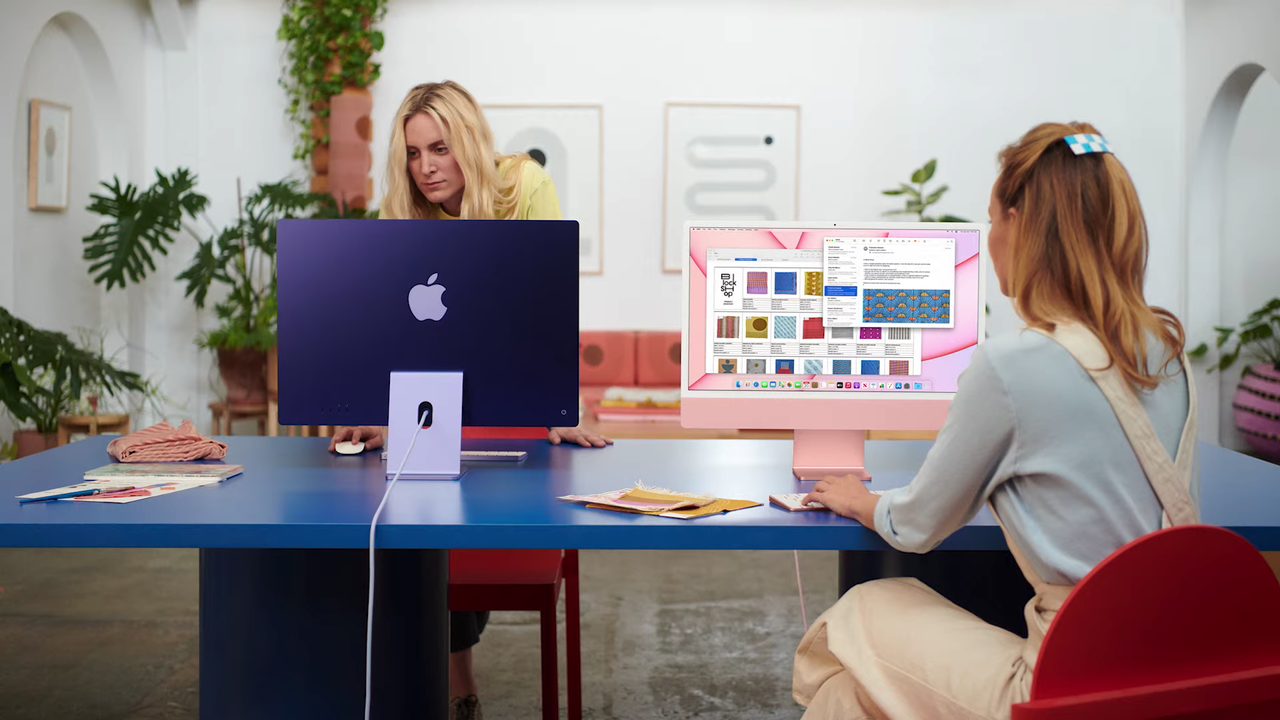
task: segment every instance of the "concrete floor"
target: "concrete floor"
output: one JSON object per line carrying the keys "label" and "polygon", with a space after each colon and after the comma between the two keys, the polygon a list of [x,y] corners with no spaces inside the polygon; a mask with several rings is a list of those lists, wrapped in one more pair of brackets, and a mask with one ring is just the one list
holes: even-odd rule
{"label": "concrete floor", "polygon": [[[790,698],[791,656],[803,632],[791,552],[596,552],[582,552],[582,641],[585,718],[799,718],[801,711]],[[198,716],[197,554],[187,550],[0,550],[0,716],[8,720],[187,720]],[[495,613],[476,652],[476,668],[486,719],[540,718],[538,620],[534,613]],[[836,599],[835,552],[800,553],[808,613],[811,620]]]}

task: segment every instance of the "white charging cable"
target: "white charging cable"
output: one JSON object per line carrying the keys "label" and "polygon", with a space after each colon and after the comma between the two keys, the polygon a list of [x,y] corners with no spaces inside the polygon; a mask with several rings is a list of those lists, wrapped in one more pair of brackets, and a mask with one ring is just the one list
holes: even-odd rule
{"label": "white charging cable", "polygon": [[800,566],[798,554],[798,550],[793,550],[795,561],[797,584],[803,625],[806,633],[809,627],[805,608],[805,604],[801,579]]}
{"label": "white charging cable", "polygon": [[364,718],[370,720],[371,698],[372,657],[375,586],[375,536],[378,519],[388,499],[392,489],[399,478],[410,455],[419,433],[426,422],[428,411],[425,410],[397,469],[387,487],[370,524],[369,547],[369,589],[367,619],[366,652],[366,692]]}

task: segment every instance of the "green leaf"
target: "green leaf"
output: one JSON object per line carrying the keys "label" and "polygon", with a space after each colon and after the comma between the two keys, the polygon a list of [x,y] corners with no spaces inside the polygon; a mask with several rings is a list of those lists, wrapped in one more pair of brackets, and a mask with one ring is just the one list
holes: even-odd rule
{"label": "green leaf", "polygon": [[1198,359],[1205,357],[1209,351],[1209,346],[1203,342],[1193,349],[1188,351],[1186,353],[1189,358]]}
{"label": "green leaf", "polygon": [[882,191],[882,194],[888,196],[899,196],[904,195],[906,191],[902,189],[894,189],[892,190],[886,190]]}
{"label": "green leaf", "polygon": [[921,199],[921,195],[918,190],[904,183],[899,185],[903,192],[903,193],[913,198],[917,201]]}
{"label": "green leaf", "polygon": [[946,193],[949,188],[948,186],[944,184],[935,190],[926,197],[924,201],[926,205],[931,205],[935,203]]}
{"label": "green leaf", "polygon": [[208,205],[208,199],[194,191],[195,176],[184,168],[180,168],[169,177],[157,171],[157,181],[143,193],[131,184],[121,186],[118,176],[109,183],[102,183],[105,194],[92,194],[88,210],[107,219],[93,233],[83,239],[82,257],[90,263],[89,270],[96,284],[105,284],[108,291],[115,286],[126,287],[129,282],[139,282],[155,269],[153,254],[166,254],[181,226],[183,216],[194,217]]}
{"label": "green leaf", "polygon": [[937,165],[937,159],[932,159],[923,167],[924,175],[923,180],[918,181],[924,183],[932,179],[935,173]]}

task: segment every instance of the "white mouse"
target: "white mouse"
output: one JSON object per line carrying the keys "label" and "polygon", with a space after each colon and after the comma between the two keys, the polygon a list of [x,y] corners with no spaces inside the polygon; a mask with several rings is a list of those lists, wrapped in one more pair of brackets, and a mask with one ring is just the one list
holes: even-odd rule
{"label": "white mouse", "polygon": [[336,444],[335,451],[340,454],[347,455],[354,455],[362,453],[366,445],[362,442],[353,442],[345,441]]}

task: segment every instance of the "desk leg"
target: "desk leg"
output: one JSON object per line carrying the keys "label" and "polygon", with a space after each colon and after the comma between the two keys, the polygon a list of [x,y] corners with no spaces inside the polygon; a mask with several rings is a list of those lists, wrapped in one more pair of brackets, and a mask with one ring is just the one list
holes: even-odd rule
{"label": "desk leg", "polygon": [[903,553],[893,550],[881,551],[839,551],[839,592],[841,596],[855,584],[875,579],[894,577],[911,577],[916,578],[954,603],[985,621],[1025,637],[1028,631],[1023,613],[1025,604],[1034,594],[1009,551],[936,551],[924,554]]}
{"label": "desk leg", "polygon": [[[248,549],[203,549],[200,564],[200,716],[213,718],[274,719],[285,717],[350,719],[363,717],[368,552],[354,550]],[[379,550],[374,635],[372,718],[445,717],[448,701],[448,552],[440,550]]]}

